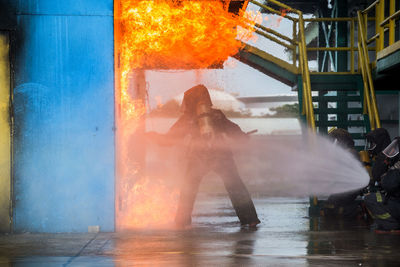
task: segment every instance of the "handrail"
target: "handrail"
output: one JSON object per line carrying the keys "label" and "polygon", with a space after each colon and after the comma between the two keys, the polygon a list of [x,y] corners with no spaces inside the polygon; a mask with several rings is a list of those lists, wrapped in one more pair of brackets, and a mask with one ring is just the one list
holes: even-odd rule
{"label": "handrail", "polygon": [[[368,91],[368,87],[367,76],[365,66],[364,58],[362,57],[360,57],[361,73],[362,73],[364,89],[364,105],[363,113],[365,114],[369,114],[370,126],[372,130],[375,129],[375,118],[372,116],[370,116],[373,112],[372,111],[370,96],[369,92]],[[362,50],[360,42],[358,45],[358,51],[361,53]]]}
{"label": "handrail", "polygon": [[382,27],[389,23],[390,20],[393,20],[399,17],[400,17],[400,10],[397,11],[388,17],[379,24]]}
{"label": "handrail", "polygon": [[371,72],[368,52],[367,47],[365,28],[364,21],[365,18],[361,11],[357,11],[357,16],[359,25],[360,37],[361,39],[359,40],[358,49],[362,72],[364,85],[364,94],[368,111],[368,113],[370,120],[371,130],[375,129],[375,127],[379,128],[381,127],[379,115],[377,107],[376,100],[375,92]]}
{"label": "handrail", "polygon": [[[302,92],[303,96],[303,109],[302,113],[305,115],[307,122],[312,130],[315,132],[316,130],[312,97],[309,66],[308,68],[307,50],[305,36],[305,22],[302,12],[286,5],[275,0],[269,0],[267,4],[272,4],[284,9],[288,12],[294,13],[298,15],[298,18],[287,15],[285,17],[293,22],[293,38],[288,37],[264,26],[260,24],[256,23],[254,25],[256,33],[265,37],[272,41],[289,49],[293,50],[293,65],[296,65],[296,48],[298,48],[299,54],[299,67],[302,78],[302,82],[303,88]],[[279,11],[271,7],[253,0],[248,1],[274,14],[282,15],[282,11]],[[298,31],[298,35],[297,32],[297,23],[299,24]],[[285,43],[286,40],[289,44]]]}
{"label": "handrail", "polygon": [[[400,10],[396,10],[396,5],[395,0],[384,1],[382,0],[376,0],[369,6],[365,9],[361,11],[364,21],[373,19],[374,18],[368,17],[368,13],[375,8],[375,17],[374,15],[375,22],[375,26],[376,30],[375,34],[372,38],[368,39],[367,44],[369,44],[375,41],[376,43],[376,54],[385,48],[385,46],[391,45],[395,43],[396,27],[395,20],[400,17]],[[385,5],[389,2],[388,12],[389,11],[388,17],[385,18]],[[390,31],[388,35],[385,34],[386,31]],[[386,37],[389,40],[385,40]]]}
{"label": "handrail", "polygon": [[292,44],[296,44],[296,41],[282,34],[281,34],[278,32],[274,30],[257,23],[255,25],[256,27],[261,29],[267,32],[275,35],[282,39],[283,39],[291,43]]}
{"label": "handrail", "polygon": [[293,45],[287,44],[281,41],[270,34],[263,32],[264,31],[255,30],[255,32],[275,42],[287,48],[293,49],[294,47]]}
{"label": "handrail", "polygon": [[268,3],[272,3],[283,8],[289,10],[287,11],[292,11],[300,15],[301,14],[303,13],[301,11],[291,7],[278,1],[274,0],[268,0]]}
{"label": "handrail", "polygon": [[[350,59],[350,73],[354,74],[355,73],[360,73],[359,69],[356,70],[356,66],[354,58],[354,54],[356,53],[357,49],[357,45],[355,45],[355,41],[354,36],[355,28],[357,21],[357,17],[342,17],[338,18],[334,17],[326,17],[322,18],[309,18],[303,20],[312,23],[336,23],[340,22],[343,23],[347,23],[350,30],[349,37],[350,35],[349,45],[346,47],[330,47],[329,43],[324,47],[306,47],[307,51],[324,51],[324,59],[327,51],[329,52],[328,56],[332,59],[330,60],[333,61],[331,52],[349,51],[351,56]],[[368,47],[368,50],[375,50],[375,47]],[[325,38],[329,38],[327,36],[331,30],[329,30],[328,33],[325,33]]]}
{"label": "handrail", "polygon": [[369,6],[365,9],[361,12],[363,13],[367,13],[371,10],[378,4],[379,4],[380,0],[376,0],[376,1],[370,4],[370,6]]}
{"label": "handrail", "polygon": [[368,44],[369,44],[373,42],[381,36],[379,35],[381,34],[377,33],[376,34],[365,42]]}
{"label": "handrail", "polygon": [[[254,4],[273,13],[277,15],[281,15],[281,11],[278,11],[264,4],[262,4],[254,0],[250,0],[249,2]],[[275,1],[268,1],[275,4],[283,8],[287,9],[296,13],[300,12],[299,11],[295,9],[289,7],[285,5]],[[295,22],[299,21],[298,20],[297,18],[292,17],[288,15],[287,15],[284,17]],[[280,4],[277,4],[278,3]]]}
{"label": "handrail", "polygon": [[311,86],[309,69],[308,65],[308,61],[306,48],[305,33],[303,16],[301,12],[299,14],[299,29],[300,37],[299,48],[300,57],[302,60],[302,64],[300,67],[301,71],[302,69],[303,90],[305,97],[305,104],[307,107],[308,112],[306,116],[308,115],[307,121],[309,125],[314,133],[316,131],[314,111],[313,107],[312,98]]}
{"label": "handrail", "polygon": [[[310,75],[307,53],[309,51],[348,51],[352,54],[351,59],[350,73],[361,73],[363,78],[364,88],[364,114],[368,113],[372,130],[376,127],[380,127],[380,123],[371,71],[371,66],[369,58],[368,51],[375,51],[375,53],[383,48],[383,34],[385,30],[382,26],[389,24],[391,25],[396,18],[400,17],[400,11],[393,12],[393,0],[390,0],[391,6],[390,16],[384,19],[382,9],[385,1],[376,0],[364,10],[357,12],[357,17],[343,18],[310,18],[304,19],[301,11],[297,10],[275,0],[269,0],[268,5],[253,0],[248,1],[274,14],[282,15],[282,10],[276,10],[282,8],[296,16],[285,15],[285,18],[293,21],[293,38],[288,37],[274,30],[257,23],[254,25],[256,33],[292,51],[293,55],[293,65],[296,66],[296,49],[298,49],[298,64],[299,72],[302,76],[303,112],[311,129],[315,130],[315,122],[311,88]],[[305,22],[350,22],[351,38],[349,47],[307,47],[305,37]],[[371,38],[367,39],[366,28],[366,22],[375,20],[377,29],[376,33]],[[359,38],[358,44],[355,44],[354,37],[354,29],[358,23]],[[359,66],[356,71],[354,60],[354,53],[358,50]],[[368,17],[368,13],[376,7],[374,18]],[[377,42],[375,46],[367,46],[373,42]],[[273,7],[267,6],[272,4]]]}

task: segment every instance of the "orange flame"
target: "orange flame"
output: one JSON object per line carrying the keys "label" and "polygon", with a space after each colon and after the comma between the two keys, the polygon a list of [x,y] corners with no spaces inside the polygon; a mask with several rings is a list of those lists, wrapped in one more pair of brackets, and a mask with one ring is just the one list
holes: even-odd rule
{"label": "orange flame", "polygon": [[[146,86],[144,81],[144,69],[181,69],[206,68],[214,64],[218,64],[238,52],[242,45],[242,41],[251,40],[253,29],[250,20],[257,17],[253,14],[241,14],[237,16],[229,13],[221,1],[209,1],[133,0],[120,0],[115,2],[115,20],[116,74],[117,152],[116,215],[117,230],[168,224],[173,220],[177,202],[177,191],[166,186],[161,179],[151,179],[143,174],[141,163],[133,153],[138,150],[143,140],[144,126],[144,116],[146,112],[145,97]],[[132,90],[132,82],[130,78],[135,71],[143,74],[139,81],[134,81],[137,88]],[[145,158],[144,153],[138,157]]]}
{"label": "orange flame", "polygon": [[126,0],[122,2],[121,19],[123,35],[123,58],[129,61],[130,68],[164,68],[171,69],[182,68],[186,69],[205,68],[225,60],[230,56],[236,54],[242,45],[238,38],[237,26],[239,25],[246,30],[241,30],[239,38],[246,40],[251,38],[252,28],[245,16],[236,16],[225,9],[222,1],[183,1],[178,5],[171,1],[163,0],[151,1]]}
{"label": "orange flame", "polygon": [[126,188],[126,202],[132,205],[128,213],[125,214],[123,222],[121,222],[120,228],[127,229],[135,228],[158,227],[166,227],[171,223],[175,213],[178,199],[178,191],[165,185],[161,179],[151,179],[147,177],[143,177],[131,188]]}

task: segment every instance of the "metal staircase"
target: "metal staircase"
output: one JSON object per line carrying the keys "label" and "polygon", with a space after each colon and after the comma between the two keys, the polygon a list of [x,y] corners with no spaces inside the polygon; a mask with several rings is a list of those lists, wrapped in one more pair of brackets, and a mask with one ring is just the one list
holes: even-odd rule
{"label": "metal staircase", "polygon": [[364,149],[363,143],[365,138],[364,136],[366,132],[370,131],[370,126],[368,116],[363,114],[363,84],[361,75],[355,74],[325,74],[317,73],[311,75],[311,86],[313,94],[312,98],[314,105],[314,110],[317,128],[319,133],[327,134],[332,127],[347,129],[355,141],[358,150]]}
{"label": "metal staircase", "polygon": [[[267,49],[263,50],[254,46],[247,44],[235,57],[239,60],[268,75],[292,87],[298,91],[300,111],[303,119],[314,132],[325,134],[333,127],[344,128],[351,133],[359,150],[363,149],[364,137],[367,132],[380,126],[379,116],[377,110],[368,53],[371,49],[367,44],[365,29],[367,18],[360,11],[357,17],[351,18],[337,17],[339,7],[334,6],[330,17],[304,19],[302,12],[279,2],[275,0],[261,2],[250,0],[249,3],[258,6],[262,11],[272,14],[282,14],[282,10],[285,10],[285,18],[293,22],[293,31],[291,37],[260,24],[255,24],[256,34],[261,38],[265,38],[284,47],[291,55],[292,62],[287,62],[269,53]],[[323,34],[319,34],[326,39],[318,43],[324,43],[324,47],[306,47],[306,22],[308,25],[322,23]],[[350,29],[350,33],[345,32],[350,38],[344,45],[338,42],[332,43],[331,39],[332,32],[340,32],[343,23],[348,24],[344,27]],[[315,71],[310,73],[309,68],[308,55],[314,53],[323,56],[322,65]],[[339,61],[346,57],[346,62],[340,67]],[[358,35],[357,41],[354,37],[355,29],[357,29]],[[356,53],[358,57],[358,63],[354,60]],[[347,70],[348,60],[351,66]],[[351,55],[347,61],[347,54]]]}
{"label": "metal staircase", "polygon": [[276,79],[289,86],[293,86],[297,84],[298,68],[289,63],[270,54],[262,50],[248,44],[245,44],[243,48],[234,57],[244,63],[254,68],[267,75]]}

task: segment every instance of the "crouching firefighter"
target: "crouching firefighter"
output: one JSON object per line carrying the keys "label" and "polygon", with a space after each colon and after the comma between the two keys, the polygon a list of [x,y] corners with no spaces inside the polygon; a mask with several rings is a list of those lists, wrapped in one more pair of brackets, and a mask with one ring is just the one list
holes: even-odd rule
{"label": "crouching firefighter", "polygon": [[227,119],[223,113],[217,109],[213,109],[211,99],[207,88],[203,85],[198,85],[185,92],[181,107],[183,114],[175,123],[165,135],[158,134],[153,132],[148,133],[148,136],[159,144],[170,145],[174,144],[174,140],[181,140],[187,136],[192,137],[188,149],[188,163],[185,174],[180,193],[180,197],[175,221],[178,227],[190,226],[192,212],[195,200],[202,177],[203,177],[212,170],[221,177],[228,193],[234,209],[242,225],[248,225],[254,227],[260,223],[253,203],[249,193],[239,175],[230,149],[225,140],[225,136],[244,140],[248,139],[247,134],[242,131],[239,126]]}
{"label": "crouching firefighter", "polygon": [[375,226],[377,230],[382,230],[387,231],[400,229],[400,154],[399,156],[400,137],[396,137],[382,152],[382,156],[377,158],[372,170],[373,178],[379,185],[380,190],[375,193],[371,193],[365,196],[365,203],[367,208],[375,222]]}
{"label": "crouching firefighter", "polygon": [[[365,190],[368,192],[376,192],[378,189],[378,183],[376,184],[376,180],[372,177],[376,176],[372,171],[376,172],[380,172],[381,167],[386,168],[386,165],[382,165],[385,161],[386,156],[382,152],[391,142],[390,136],[387,130],[383,128],[378,128],[366,134],[366,141],[365,150],[360,152],[360,156],[363,163],[367,170],[370,175],[370,182],[368,188]],[[377,164],[374,169],[371,167],[375,165],[375,163]]]}

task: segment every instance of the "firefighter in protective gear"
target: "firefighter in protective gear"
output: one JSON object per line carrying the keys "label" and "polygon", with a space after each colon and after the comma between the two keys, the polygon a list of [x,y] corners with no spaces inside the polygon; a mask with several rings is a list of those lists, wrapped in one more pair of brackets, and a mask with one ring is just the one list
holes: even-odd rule
{"label": "firefighter in protective gear", "polygon": [[227,119],[223,113],[217,109],[213,109],[211,99],[207,88],[203,85],[198,85],[185,92],[181,107],[183,114],[164,136],[154,133],[150,134],[157,139],[159,143],[169,144],[173,144],[175,140],[180,140],[189,135],[191,138],[188,154],[188,164],[181,189],[179,203],[175,221],[178,227],[184,227],[191,224],[191,216],[195,200],[202,177],[203,177],[212,170],[221,177],[231,200],[234,209],[242,225],[247,225],[253,227],[260,223],[252,200],[249,193],[239,175],[230,149],[225,140],[225,136],[233,138],[246,140],[249,137],[241,130],[239,126]]}
{"label": "firefighter in protective gear", "polygon": [[382,230],[386,231],[391,230],[396,230],[400,229],[400,154],[399,156],[400,137],[396,137],[381,153],[382,157],[377,158],[377,160],[373,168],[374,179],[379,182],[381,190],[377,192],[366,195],[364,200],[367,208],[375,222],[375,226],[378,230]]}
{"label": "firefighter in protective gear", "polygon": [[370,190],[374,191],[375,189],[374,181],[372,177],[372,165],[375,160],[376,156],[390,143],[390,138],[389,134],[386,129],[382,128],[378,128],[370,132],[366,135],[365,144],[365,149],[359,152],[361,162],[362,162],[370,176],[370,183],[368,188],[366,188],[367,191]]}
{"label": "firefighter in protective gear", "polygon": [[383,128],[378,128],[366,134],[366,148],[370,154],[372,156],[376,156],[386,148],[391,142],[390,136],[387,130]]}
{"label": "firefighter in protective gear", "polygon": [[358,158],[358,154],[356,150],[355,149],[355,143],[351,135],[347,130],[340,128],[336,128],[332,130],[331,130],[328,135],[333,141],[336,144],[348,151],[357,158]]}
{"label": "firefighter in protective gear", "polygon": [[375,184],[379,184],[381,176],[387,171],[389,167],[388,162],[389,158],[381,152],[391,143],[389,134],[385,128],[379,128],[374,130],[367,134],[366,139],[366,148],[371,156],[373,161],[373,165],[371,173],[372,177],[370,185],[372,191],[376,191]]}

